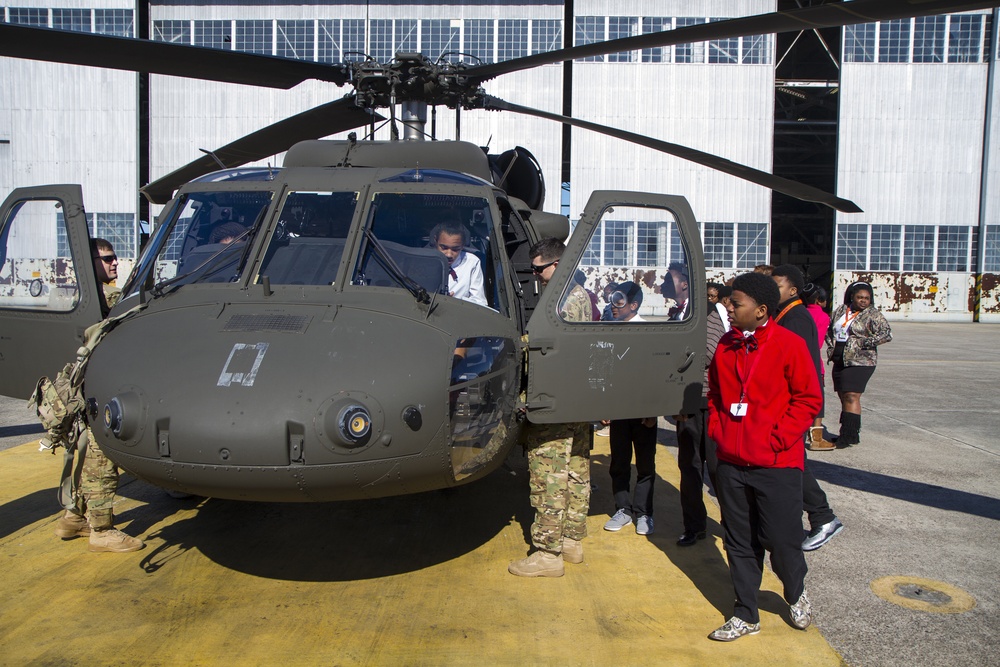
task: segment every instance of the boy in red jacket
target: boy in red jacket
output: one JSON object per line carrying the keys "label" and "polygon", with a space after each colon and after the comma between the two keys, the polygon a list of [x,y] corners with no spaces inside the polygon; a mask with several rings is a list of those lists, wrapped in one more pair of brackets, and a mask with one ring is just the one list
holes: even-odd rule
{"label": "boy in red jacket", "polygon": [[775,282],[767,275],[748,273],[735,278],[728,313],[732,329],[720,341],[709,371],[708,412],[708,435],[717,442],[717,490],[724,526],[724,541],[736,596],[733,617],[708,636],[713,640],[728,641],[759,632],[758,592],[761,582],[765,549],[771,552],[772,568],[784,585],[784,599],[790,604],[791,623],[802,630],[811,623],[811,607],[803,585],[807,569],[802,549],[802,474],[804,459],[803,435],[820,409],[822,399],[813,361],[802,338],[771,321],[781,296]]}

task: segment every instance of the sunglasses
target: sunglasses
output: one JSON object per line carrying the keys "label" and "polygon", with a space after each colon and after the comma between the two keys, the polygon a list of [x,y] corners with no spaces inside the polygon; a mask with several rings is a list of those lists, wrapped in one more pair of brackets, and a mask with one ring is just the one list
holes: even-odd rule
{"label": "sunglasses", "polygon": [[544,270],[558,263],[559,260],[555,260],[546,264],[538,265],[532,264],[532,269],[533,273],[537,274],[541,274]]}
{"label": "sunglasses", "polygon": [[110,255],[99,255],[95,257],[99,258],[104,262],[110,264],[118,260],[117,255],[114,254]]}

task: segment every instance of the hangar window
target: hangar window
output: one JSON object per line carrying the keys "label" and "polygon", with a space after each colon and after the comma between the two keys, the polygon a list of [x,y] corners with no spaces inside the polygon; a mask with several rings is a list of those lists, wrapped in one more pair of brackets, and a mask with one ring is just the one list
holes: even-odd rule
{"label": "hangar window", "polygon": [[1000,273],[1000,225],[987,225],[986,230],[985,239],[983,271],[991,273]]}
{"label": "hangar window", "polygon": [[236,20],[235,25],[235,50],[243,52],[269,55],[273,55],[273,20]]}
{"label": "hangar window", "polygon": [[948,55],[948,62],[980,62],[983,49],[983,15],[951,15],[950,19]]}
{"label": "hangar window", "polygon": [[867,268],[867,258],[868,226],[860,224],[839,224],[837,228],[837,270],[863,270]]}
{"label": "hangar window", "polygon": [[133,19],[133,14],[132,10],[111,9],[94,9],[94,29],[95,33],[114,36],[131,38],[134,37]]}
{"label": "hangar window", "polygon": [[[642,22],[642,34],[649,34],[672,29],[672,18],[668,17],[643,17]],[[670,53],[672,49],[668,46],[666,47],[656,47],[642,50],[641,55],[641,61],[657,63],[671,61]]]}
{"label": "hangar window", "polygon": [[939,63],[944,61],[946,26],[947,16],[929,16],[927,17],[917,17],[914,22],[914,30],[913,63]]}
{"label": "hangar window", "polygon": [[529,24],[528,20],[500,19],[498,23],[498,61],[504,61],[528,55],[528,46]]}
{"label": "hangar window", "polygon": [[202,47],[231,50],[233,45],[232,34],[232,22],[219,20],[194,21],[194,45]]}
{"label": "hangar window", "polygon": [[[462,52],[473,57],[471,63],[479,62],[486,63],[494,62],[494,20],[470,19],[464,21],[465,33]],[[444,50],[457,50],[453,44]],[[457,42],[457,35],[452,43]]]}
{"label": "hangar window", "polygon": [[191,22],[184,20],[165,20],[163,21],[154,21],[153,26],[153,40],[182,44],[191,44]]}
{"label": "hangar window", "polygon": [[48,27],[49,23],[49,16],[48,9],[40,8],[9,7],[9,22],[15,24],[38,27]]}
{"label": "hangar window", "polygon": [[[574,45],[579,46],[591,44],[606,41],[606,36],[605,17],[601,16],[580,16],[576,18],[575,28]],[[577,59],[580,62],[598,62],[603,61],[603,56],[598,56],[600,55]]]}
{"label": "hangar window", "polygon": [[906,225],[904,229],[903,256],[903,271],[933,271],[935,255],[935,229],[933,225]]}
{"label": "hangar window", "polygon": [[948,272],[964,272],[968,270],[969,262],[969,251],[970,247],[969,240],[970,227],[946,226],[938,226],[937,271]]}
{"label": "hangar window", "polygon": [[52,9],[53,21],[52,27],[56,29],[83,32],[92,32],[92,12],[88,9]]}
{"label": "hangar window", "polygon": [[869,269],[876,271],[894,271],[899,269],[901,227],[893,225],[871,225],[870,257]]}
{"label": "hangar window", "polygon": [[462,50],[461,45],[461,30],[457,22],[453,25],[451,21],[446,19],[421,19],[420,24],[420,31],[421,39],[420,48],[422,53],[432,61],[436,61],[445,53],[453,54],[449,60],[454,61],[458,59],[453,55]]}
{"label": "hangar window", "polygon": [[314,20],[277,20],[277,42],[276,55],[281,57],[312,61],[315,53],[314,30]]}
{"label": "hangar window", "polygon": [[562,48],[562,21],[551,19],[543,19],[541,20],[532,20],[531,25],[531,37],[532,53],[542,53]]}

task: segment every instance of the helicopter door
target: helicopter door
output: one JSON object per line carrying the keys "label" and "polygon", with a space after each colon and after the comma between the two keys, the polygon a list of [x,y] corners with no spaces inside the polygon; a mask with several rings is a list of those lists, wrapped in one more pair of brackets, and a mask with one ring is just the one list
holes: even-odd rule
{"label": "helicopter door", "polygon": [[[528,420],[537,423],[576,422],[692,413],[700,407],[706,345],[707,296],[703,256],[694,215],[684,197],[613,191],[594,192],[528,323],[528,382],[526,399]],[[594,299],[603,319],[579,321]],[[545,265],[549,258],[533,258],[535,265]]]}
{"label": "helicopter door", "polygon": [[73,360],[82,340],[85,328],[102,318],[80,185],[56,185],[15,189],[0,208],[0,394],[25,398],[31,393],[38,378],[43,375],[54,376],[64,364]]}

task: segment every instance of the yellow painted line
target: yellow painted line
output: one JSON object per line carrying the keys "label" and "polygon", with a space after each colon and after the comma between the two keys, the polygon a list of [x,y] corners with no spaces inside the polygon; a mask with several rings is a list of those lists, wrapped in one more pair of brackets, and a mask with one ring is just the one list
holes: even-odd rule
{"label": "yellow painted line", "polygon": [[119,527],[146,540],[147,548],[131,554],[88,553],[85,539],[62,541],[52,534],[58,514],[55,492],[61,457],[38,453],[35,442],[0,452],[0,590],[0,664],[287,665],[728,665],[842,665],[842,660],[814,626],[803,633],[789,626],[778,580],[766,572],[760,633],[725,645],[706,638],[731,613],[733,594],[722,550],[717,508],[709,502],[711,538],[691,548],[673,544],[681,530],[676,462],[665,448],[659,448],[655,534],[645,539],[627,528],[615,534],[602,531],[611,503],[607,440],[599,437],[592,461],[593,478],[601,486],[594,496],[583,565],[567,565],[564,578],[520,579],[506,573],[507,563],[527,553],[526,531],[532,517],[525,476],[502,472],[462,489],[357,503],[289,505],[172,498],[137,480],[124,485],[116,509]]}

